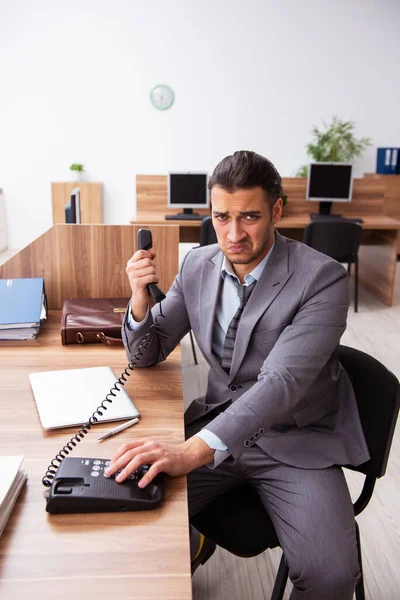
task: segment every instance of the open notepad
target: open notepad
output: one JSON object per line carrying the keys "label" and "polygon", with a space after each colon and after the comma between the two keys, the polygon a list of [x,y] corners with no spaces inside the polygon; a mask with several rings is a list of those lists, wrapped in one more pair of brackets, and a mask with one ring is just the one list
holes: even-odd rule
{"label": "open notepad", "polygon": [[[97,408],[106,397],[117,381],[116,377],[111,368],[105,366],[89,368],[30,373],[29,377],[40,419],[44,429],[52,429],[80,425],[87,422]],[[139,412],[123,388],[119,392],[114,391],[115,396],[110,396],[112,403],[104,403],[107,407],[102,416],[96,415],[99,422],[114,421],[139,417]],[[121,388],[120,383],[117,388]]]}
{"label": "open notepad", "polygon": [[21,467],[24,456],[0,456],[0,535],[1,535],[8,520],[21,489],[27,478],[27,474]]}

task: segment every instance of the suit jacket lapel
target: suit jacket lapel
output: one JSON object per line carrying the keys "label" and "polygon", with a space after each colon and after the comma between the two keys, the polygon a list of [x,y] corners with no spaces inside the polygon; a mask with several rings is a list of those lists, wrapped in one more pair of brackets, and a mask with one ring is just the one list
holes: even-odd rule
{"label": "suit jacket lapel", "polygon": [[222,283],[221,269],[223,258],[222,252],[218,249],[215,255],[211,258],[205,261],[202,266],[200,290],[200,315],[199,315],[201,331],[201,335],[205,349],[206,355],[210,358],[213,368],[220,371],[223,378],[228,379],[227,373],[222,369],[221,365],[215,356],[212,351],[212,344],[213,330],[215,322],[215,315],[217,303]]}
{"label": "suit jacket lapel", "polygon": [[258,280],[252,293],[246,305],[239,323],[232,360],[232,364],[229,379],[230,381],[234,379],[243,360],[251,335],[253,329],[257,322],[283,288],[291,276],[294,271],[289,271],[288,258],[288,250],[287,245],[283,237],[277,232],[275,232],[275,246],[259,280]]}

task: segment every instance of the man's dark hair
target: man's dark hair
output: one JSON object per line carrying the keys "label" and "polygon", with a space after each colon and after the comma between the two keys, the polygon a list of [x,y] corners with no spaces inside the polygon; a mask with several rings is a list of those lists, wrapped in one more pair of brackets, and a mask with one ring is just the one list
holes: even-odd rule
{"label": "man's dark hair", "polygon": [[209,180],[208,187],[210,192],[215,185],[219,186],[230,192],[240,189],[250,189],[256,187],[260,187],[266,192],[269,204],[272,207],[276,200],[282,196],[282,182],[281,177],[272,163],[266,158],[252,151],[246,151],[242,150],[226,157],[216,166]]}

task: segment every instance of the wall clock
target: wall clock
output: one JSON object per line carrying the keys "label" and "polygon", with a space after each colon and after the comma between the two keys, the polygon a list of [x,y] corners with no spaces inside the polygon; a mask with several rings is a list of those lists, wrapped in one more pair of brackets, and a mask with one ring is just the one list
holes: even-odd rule
{"label": "wall clock", "polygon": [[163,84],[159,84],[154,87],[151,91],[150,96],[151,101],[154,107],[160,110],[165,110],[171,107],[174,101],[174,93],[172,89],[167,85]]}

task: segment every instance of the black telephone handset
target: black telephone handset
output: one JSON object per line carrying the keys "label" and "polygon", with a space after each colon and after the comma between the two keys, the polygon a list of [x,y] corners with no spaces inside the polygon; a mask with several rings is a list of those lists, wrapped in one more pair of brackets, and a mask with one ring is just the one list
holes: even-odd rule
{"label": "black telephone handset", "polygon": [[[103,458],[72,458],[67,456],[77,446],[88,432],[98,421],[97,416],[102,416],[116,395],[122,388],[142,355],[150,345],[154,327],[163,316],[160,304],[160,314],[155,317],[155,322],[141,341],[137,351],[105,398],[100,404],[89,419],[58,453],[52,460],[41,483],[48,488],[46,506],[47,513],[69,513],[147,510],[157,507],[162,499],[164,491],[162,472],[143,489],[138,487],[138,482],[148,469],[149,465],[143,465],[122,483],[117,483],[114,478],[116,474],[109,478],[103,474],[110,461]],[[141,228],[138,232],[138,248],[147,250],[152,247],[152,239],[151,230]],[[166,297],[156,284],[150,283],[148,289],[155,302],[160,302]]]}
{"label": "black telephone handset", "polygon": [[[138,249],[149,250],[152,246],[152,235],[150,230],[141,228],[138,232]],[[158,303],[165,299],[165,295],[158,287],[155,283],[150,283],[147,287],[152,298]]]}

